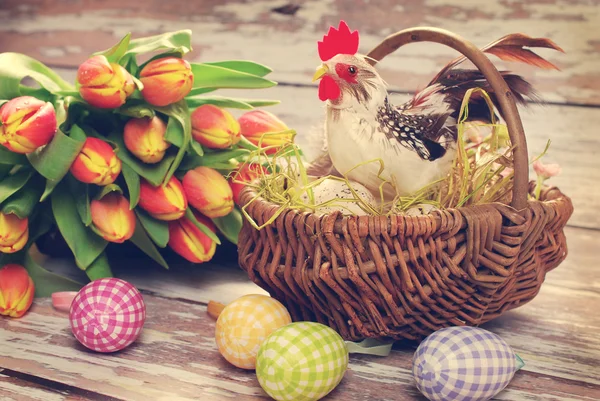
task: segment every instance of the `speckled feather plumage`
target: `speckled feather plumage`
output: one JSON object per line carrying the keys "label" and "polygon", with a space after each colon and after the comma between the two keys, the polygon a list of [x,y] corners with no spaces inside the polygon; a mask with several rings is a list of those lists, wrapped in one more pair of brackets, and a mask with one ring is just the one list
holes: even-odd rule
{"label": "speckled feather plumage", "polygon": [[447,112],[424,114],[410,114],[410,109],[408,103],[398,108],[392,106],[386,97],[384,105],[379,107],[376,118],[379,124],[379,128],[385,135],[388,139],[398,141],[401,145],[410,150],[414,151],[424,160],[432,161],[444,156],[448,147],[456,141],[456,128],[454,124],[446,125],[446,122],[451,113]]}

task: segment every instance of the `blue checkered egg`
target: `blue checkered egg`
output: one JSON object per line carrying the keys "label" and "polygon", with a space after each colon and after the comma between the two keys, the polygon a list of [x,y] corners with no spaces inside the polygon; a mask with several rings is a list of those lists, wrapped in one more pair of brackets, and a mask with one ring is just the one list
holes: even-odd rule
{"label": "blue checkered egg", "polygon": [[256,365],[256,372],[259,383],[269,396],[278,401],[316,401],[326,396],[340,383],[346,371],[349,361],[348,350],[344,341],[336,331],[322,324],[310,322],[298,322],[290,324],[275,331],[264,341],[259,350]]}
{"label": "blue checkered egg", "polygon": [[413,358],[413,374],[418,388],[430,401],[485,401],[493,397],[505,388],[509,383],[517,370],[523,366],[523,362],[503,339],[495,334],[480,328],[470,327],[451,327],[437,331],[426,338],[418,347]]}

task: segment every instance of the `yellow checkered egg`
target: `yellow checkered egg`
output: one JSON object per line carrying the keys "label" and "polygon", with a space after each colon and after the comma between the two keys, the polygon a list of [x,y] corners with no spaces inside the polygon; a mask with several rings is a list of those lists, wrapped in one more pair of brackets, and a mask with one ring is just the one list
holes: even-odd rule
{"label": "yellow checkered egg", "polygon": [[348,350],[344,341],[336,331],[322,324],[309,322],[296,322],[279,329],[269,336],[260,348],[257,359],[256,372],[259,383],[269,396],[278,401],[316,401],[326,396],[340,383],[346,371],[349,359]]}
{"label": "yellow checkered egg", "polygon": [[263,295],[254,294],[241,297],[225,307],[219,316],[216,324],[215,337],[218,349],[222,356],[230,363],[239,368],[246,369],[255,369],[256,358],[259,348],[263,342],[271,333],[280,328],[291,323],[290,314],[282,304],[273,298]]}

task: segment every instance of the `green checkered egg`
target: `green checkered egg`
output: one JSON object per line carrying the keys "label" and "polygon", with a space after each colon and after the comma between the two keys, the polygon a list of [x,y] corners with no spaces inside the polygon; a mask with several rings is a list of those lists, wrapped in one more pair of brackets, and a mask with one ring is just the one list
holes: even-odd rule
{"label": "green checkered egg", "polygon": [[271,334],[262,344],[257,357],[256,372],[260,385],[271,397],[278,401],[315,401],[321,399],[329,393],[340,383],[347,369],[349,357],[346,345],[340,335],[332,329],[322,324],[309,322],[296,322],[281,328]]}

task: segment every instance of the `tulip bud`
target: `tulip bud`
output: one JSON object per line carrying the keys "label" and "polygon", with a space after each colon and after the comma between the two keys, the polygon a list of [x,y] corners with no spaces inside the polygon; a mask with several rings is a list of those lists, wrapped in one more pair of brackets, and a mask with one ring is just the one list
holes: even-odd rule
{"label": "tulip bud", "polygon": [[190,204],[206,216],[212,218],[224,216],[230,213],[234,207],[232,191],[226,179],[217,171],[208,167],[201,166],[187,172],[183,179],[183,188]]}
{"label": "tulip bud", "polygon": [[20,218],[14,214],[7,214],[0,212],[0,253],[14,253],[23,249],[27,242],[29,237],[28,218]]}
{"label": "tulip bud", "polygon": [[186,61],[180,58],[174,57],[167,57],[154,60],[145,65],[140,74],[140,80],[144,86],[142,93],[145,100],[149,103],[155,106],[165,106],[179,101],[185,97],[190,91],[193,85],[194,77],[192,73],[190,64]]}
{"label": "tulip bud", "polygon": [[166,149],[171,145],[164,138],[166,131],[166,124],[160,118],[156,116],[150,119],[148,118],[138,118],[129,120],[125,125],[124,130],[124,142],[126,148],[143,162],[151,164],[159,162],[163,159]]}
{"label": "tulip bud", "polygon": [[91,183],[103,186],[113,183],[121,172],[122,163],[117,157],[112,147],[105,141],[92,137],[88,137],[82,149],[71,166],[70,170],[74,177],[80,181],[89,184]]}
{"label": "tulip bud", "polygon": [[77,81],[80,86],[79,91],[84,100],[94,107],[103,108],[116,108],[122,106],[125,102],[127,97],[131,95],[135,89],[135,85],[133,79],[127,70],[117,63],[109,63],[105,56],[97,55],[87,60],[79,66],[77,74]]}
{"label": "tulip bud", "polygon": [[17,264],[8,264],[0,269],[0,315],[3,315],[18,318],[23,316],[31,306],[33,300],[35,289],[33,281],[24,267]]}
{"label": "tulip bud", "polygon": [[239,205],[239,197],[241,192],[247,183],[251,182],[256,179],[265,175],[269,174],[267,169],[261,165],[254,163],[249,164],[245,164],[240,168],[234,171],[229,179],[229,183],[232,190],[234,202]]}
{"label": "tulip bud", "polygon": [[36,98],[29,96],[22,96],[13,99],[4,104],[0,109],[0,143],[13,152],[24,154],[31,153],[39,147],[48,144],[55,134],[57,129],[57,123],[55,111],[51,103],[42,101]]}
{"label": "tulip bud", "polygon": [[188,204],[181,182],[173,176],[166,185],[155,187],[145,180],[142,180],[140,184],[140,193],[139,206],[146,211],[153,217],[159,220],[167,221],[176,220],[182,217],[186,212]]}
{"label": "tulip bud", "polygon": [[282,146],[292,142],[293,134],[289,128],[279,119],[274,115],[268,112],[261,110],[253,110],[242,115],[238,120],[241,128],[241,134],[252,143],[258,146],[260,142],[262,148],[272,147],[264,151],[268,154],[276,153]]}
{"label": "tulip bud", "polygon": [[100,199],[91,201],[90,210],[93,224],[98,234],[102,236],[106,241],[117,243],[121,243],[131,238],[134,232],[136,224],[136,220],[134,212],[130,208],[130,203],[124,196],[117,192],[111,192]]}
{"label": "tulip bud", "polygon": [[240,138],[240,126],[236,119],[227,111],[213,105],[207,104],[199,107],[191,113],[192,129],[192,134],[194,139],[204,146],[211,148],[220,149],[227,148],[239,142]]}
{"label": "tulip bud", "polygon": [[[195,224],[186,217],[183,217],[177,220],[169,222],[169,240],[168,244],[171,249],[189,261],[195,263],[200,263],[210,261],[214,255],[216,248],[216,243],[199,229]],[[211,231],[216,232],[214,224],[206,217],[194,211],[194,215],[198,221],[207,226]]]}

